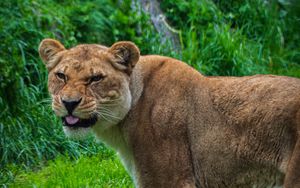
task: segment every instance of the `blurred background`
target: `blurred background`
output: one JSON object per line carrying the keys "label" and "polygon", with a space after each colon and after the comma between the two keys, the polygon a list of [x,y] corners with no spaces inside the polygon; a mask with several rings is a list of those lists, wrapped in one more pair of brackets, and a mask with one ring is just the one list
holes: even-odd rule
{"label": "blurred background", "polygon": [[240,76],[258,74],[273,74],[300,77],[300,0],[151,0],[63,0],[11,0],[0,2],[0,148],[0,185],[6,187],[133,187],[131,180],[120,163],[114,152],[108,149],[92,137],[84,141],[75,141],[67,139],[64,135],[60,120],[55,117],[51,110],[51,103],[47,90],[47,72],[38,55],[38,45],[43,38],[54,38],[61,41],[68,48],[80,43],[97,43],[110,46],[116,41],[125,40],[131,40],[138,45],[142,54],[160,54],[180,59],[198,70],[205,75]]}

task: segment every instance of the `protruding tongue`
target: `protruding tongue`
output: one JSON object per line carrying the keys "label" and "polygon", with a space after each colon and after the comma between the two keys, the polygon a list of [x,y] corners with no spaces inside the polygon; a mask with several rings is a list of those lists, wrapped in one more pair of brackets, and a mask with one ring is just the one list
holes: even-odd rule
{"label": "protruding tongue", "polygon": [[71,116],[66,116],[65,119],[67,123],[71,125],[75,124],[80,120],[78,119],[80,118],[76,117],[69,115]]}

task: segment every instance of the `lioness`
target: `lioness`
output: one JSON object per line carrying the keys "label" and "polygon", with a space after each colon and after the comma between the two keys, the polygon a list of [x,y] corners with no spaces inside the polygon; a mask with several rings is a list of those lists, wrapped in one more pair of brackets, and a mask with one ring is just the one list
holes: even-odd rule
{"label": "lioness", "polygon": [[125,166],[133,178],[136,187],[170,188],[179,187],[272,187],[282,185],[286,188],[300,187],[300,80],[283,76],[261,75],[242,77],[206,77],[179,60],[155,55],[141,56],[138,48],[132,42],[118,42],[109,47],[93,44],[79,45],[68,50],[59,42],[52,39],[45,39],[40,44],[39,53],[49,72],[48,86],[52,99],[52,107],[57,116],[61,117],[65,133],[70,136],[81,137],[91,131],[102,141],[118,152]]}

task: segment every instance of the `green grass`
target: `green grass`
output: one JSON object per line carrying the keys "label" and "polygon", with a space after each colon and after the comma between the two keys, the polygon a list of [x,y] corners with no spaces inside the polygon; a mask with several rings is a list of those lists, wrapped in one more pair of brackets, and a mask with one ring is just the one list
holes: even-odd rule
{"label": "green grass", "polygon": [[109,155],[105,155],[101,154],[90,156],[82,156],[76,160],[72,160],[70,157],[60,156],[53,161],[49,161],[47,166],[37,171],[25,172],[20,173],[15,179],[15,183],[8,186],[11,187],[70,187],[74,188],[85,187],[99,187],[104,188],[113,187],[111,188],[120,187],[134,187],[131,179],[120,162],[116,155],[111,152],[110,151]]}

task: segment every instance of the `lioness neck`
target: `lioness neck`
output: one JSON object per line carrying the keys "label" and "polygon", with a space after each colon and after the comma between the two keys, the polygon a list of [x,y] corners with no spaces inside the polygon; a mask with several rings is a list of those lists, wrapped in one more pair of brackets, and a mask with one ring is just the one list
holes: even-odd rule
{"label": "lioness neck", "polygon": [[124,165],[126,169],[131,175],[131,176],[135,176],[135,166],[134,164],[132,152],[128,145],[123,133],[122,133],[121,129],[119,125],[115,125],[115,126],[108,128],[110,129],[102,130],[97,130],[95,131],[96,135],[96,137],[100,140],[105,144],[113,149],[120,156],[121,160]]}

